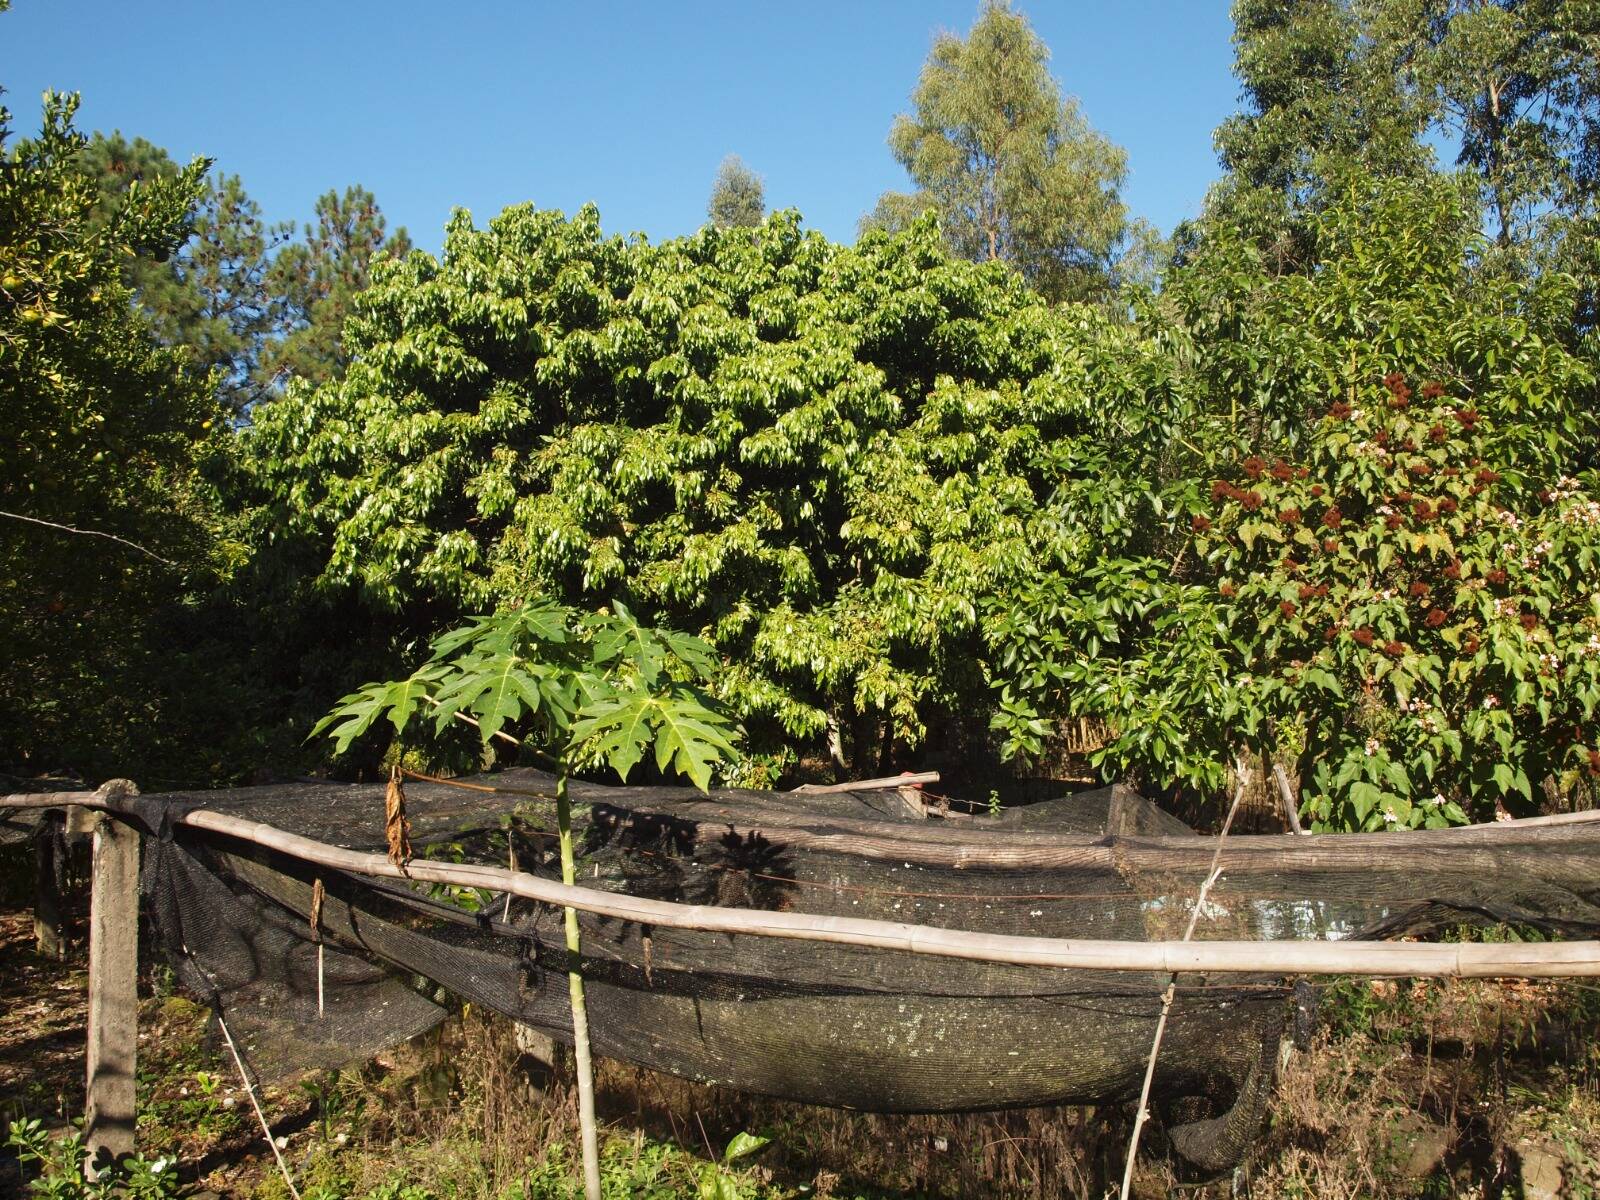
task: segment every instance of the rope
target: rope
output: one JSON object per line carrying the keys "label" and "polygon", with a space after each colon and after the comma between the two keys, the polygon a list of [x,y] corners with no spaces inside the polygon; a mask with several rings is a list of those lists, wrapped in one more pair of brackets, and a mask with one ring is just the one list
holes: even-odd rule
{"label": "rope", "polygon": [[301,1196],[294,1183],[272,1133],[242,1059],[220,1010],[220,1005],[216,1010],[216,1018],[240,1075],[243,1084],[262,1129],[264,1138],[272,1152],[285,1184],[294,1200],[301,1200]]}
{"label": "rope", "polygon": [[[1177,974],[1174,972],[1165,991],[1141,1090],[1126,1160],[1120,1195],[1122,1200],[1129,1200],[1133,1172],[1142,1129],[1148,1117],[1148,1103],[1158,1056],[1177,986]],[[1244,793],[1242,764],[1236,764],[1236,775],[1240,781],[1218,838],[1209,873],[1199,889],[1195,905],[1181,941],[1185,943],[1190,941],[1211,888],[1221,875],[1220,860],[1222,848]]]}

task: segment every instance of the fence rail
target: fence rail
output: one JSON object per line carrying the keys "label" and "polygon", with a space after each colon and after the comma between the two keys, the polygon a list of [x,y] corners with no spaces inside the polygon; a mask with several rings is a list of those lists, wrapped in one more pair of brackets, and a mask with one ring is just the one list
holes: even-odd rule
{"label": "fence rail", "polygon": [[[1600,941],[1490,944],[1431,944],[1376,941],[1126,941],[1005,935],[858,918],[674,903],[579,887],[500,867],[413,860],[402,869],[383,856],[325,844],[263,823],[200,808],[176,818],[178,824],[268,848],[310,863],[355,874],[490,889],[542,903],[655,926],[836,944],[986,962],[1078,970],[1226,974],[1343,975],[1398,977],[1600,977]],[[94,792],[48,793],[0,798],[0,808],[82,806],[117,813],[122,804],[114,790]],[[1531,819],[1524,824],[1555,824],[1600,818],[1600,813]]]}

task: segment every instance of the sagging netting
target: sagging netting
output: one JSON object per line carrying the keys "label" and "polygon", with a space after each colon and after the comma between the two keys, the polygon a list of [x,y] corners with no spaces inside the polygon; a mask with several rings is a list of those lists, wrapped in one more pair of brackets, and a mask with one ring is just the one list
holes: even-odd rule
{"label": "sagging netting", "polygon": [[[1129,1100],[1137,1095],[1167,975],[998,965],[810,942],[657,928],[582,913],[583,968],[595,1052],[694,1079],[798,1100],[877,1111],[949,1111]],[[984,816],[932,812],[896,791],[814,794],[576,785],[583,886],[684,903],[867,917],[997,933],[1149,941],[1180,938],[1216,846],[1122,786]],[[497,894],[462,897],[436,887],[343,874],[171,820],[200,806],[354,849],[385,848],[383,787],[308,784],[145,797],[138,808],[149,829],[143,883],[153,920],[184,985],[215,1000],[261,1074],[350,1063],[424,1030],[444,1017],[422,980],[564,1040],[571,1038],[560,909]],[[1195,938],[1276,940],[1416,935],[1467,923],[1513,922],[1577,936],[1600,930],[1600,824],[1316,838],[1229,837]],[[1158,1060],[1155,1093],[1178,1151],[1205,1168],[1234,1163],[1260,1127],[1290,999],[1289,980],[1235,975],[1183,975]],[[418,855],[509,866],[557,879],[550,777],[528,770],[465,781],[502,791],[408,782],[408,811]],[[318,1015],[318,941],[324,943],[324,1011]]]}

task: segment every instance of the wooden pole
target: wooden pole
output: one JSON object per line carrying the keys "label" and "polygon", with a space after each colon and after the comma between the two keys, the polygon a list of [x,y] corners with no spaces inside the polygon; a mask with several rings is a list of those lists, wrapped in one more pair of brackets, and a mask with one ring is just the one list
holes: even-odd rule
{"label": "wooden pole", "polygon": [[1293,795],[1284,769],[1281,763],[1274,763],[1272,769],[1275,781],[1284,807],[1288,822],[1294,834],[1299,835],[1307,833],[1300,824],[1297,803]]}
{"label": "wooden pole", "polygon": [[[1131,941],[1048,938],[994,934],[838,916],[680,904],[588,889],[491,866],[437,863],[414,859],[402,870],[382,856],[329,845],[253,821],[203,809],[176,818],[179,824],[266,847],[310,863],[358,874],[509,891],[522,898],[646,925],[852,945],[967,960],[1083,970],[1330,975],[1369,977],[1600,977],[1600,941],[1491,944],[1437,944],[1372,941]],[[116,803],[92,792],[72,802],[113,809]],[[1344,842],[1345,838],[1312,839],[1319,845]]]}
{"label": "wooden pole", "polygon": [[1477,944],[1436,944],[1371,941],[1254,941],[1150,942],[1049,938],[985,933],[849,917],[681,904],[571,886],[497,867],[412,860],[403,871],[383,856],[327,845],[256,822],[206,810],[194,810],[179,823],[271,848],[308,862],[360,874],[510,891],[526,899],[647,925],[851,945],[968,960],[1086,970],[1443,977],[1600,977],[1600,942]]}
{"label": "wooden pole", "polygon": [[941,774],[935,770],[916,773],[907,772],[899,776],[884,777],[831,784],[804,784],[790,790],[798,794],[827,794],[877,790],[890,790],[905,787],[911,787],[940,782]]}
{"label": "wooden pole", "polygon": [[140,837],[136,830],[110,816],[100,815],[94,828],[89,941],[89,978],[85,1128],[88,1157],[86,1172],[92,1181],[111,1162],[133,1153],[135,1146],[135,1093],[137,1038],[138,891]]}
{"label": "wooden pole", "polygon": [[34,837],[35,861],[35,899],[33,915],[33,926],[36,951],[40,956],[60,961],[65,958],[66,941],[61,909],[60,879],[57,868],[57,860],[63,836],[64,823],[60,814],[46,812]]}
{"label": "wooden pole", "polygon": [[[580,1128],[585,1200],[602,1200],[593,1070],[582,965],[578,911],[569,905],[564,912],[565,939],[568,952],[568,979],[574,1038],[574,1052],[578,1086]],[[559,848],[563,884],[572,889],[576,874],[567,774],[564,769],[557,781]]]}

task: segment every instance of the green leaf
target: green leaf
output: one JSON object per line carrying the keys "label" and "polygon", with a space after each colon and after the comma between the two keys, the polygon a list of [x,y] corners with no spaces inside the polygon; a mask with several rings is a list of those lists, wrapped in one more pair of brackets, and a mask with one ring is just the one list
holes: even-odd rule
{"label": "green leaf", "polygon": [[723,731],[716,726],[721,719],[697,701],[669,697],[661,702],[658,722],[655,728],[655,757],[658,768],[665,771],[670,767],[687,777],[703,791],[708,789],[714,765],[736,752]]}
{"label": "green leaf", "polygon": [[722,1160],[726,1165],[755,1153],[770,1143],[770,1138],[741,1131],[732,1138],[725,1149]]}

